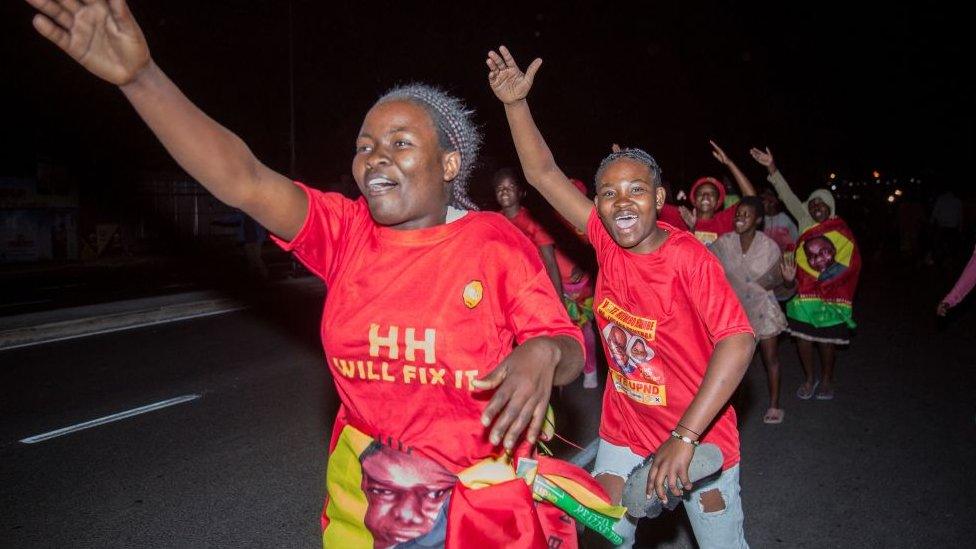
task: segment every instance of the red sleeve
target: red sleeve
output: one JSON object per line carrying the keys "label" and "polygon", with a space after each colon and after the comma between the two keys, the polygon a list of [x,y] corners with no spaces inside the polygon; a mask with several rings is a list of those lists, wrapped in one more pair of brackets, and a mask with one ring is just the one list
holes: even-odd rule
{"label": "red sleeve", "polygon": [[297,181],[295,182],[308,196],[308,209],[305,222],[295,237],[289,243],[272,234],[271,239],[283,249],[291,252],[312,272],[327,283],[332,281],[346,249],[354,235],[362,236],[364,231],[356,231],[357,226],[372,221],[363,201],[353,201],[337,193],[328,193],[313,189]]}
{"label": "red sleeve", "polygon": [[538,247],[555,244],[553,237],[537,222],[533,219],[528,219],[528,235],[531,241]]}
{"label": "red sleeve", "polygon": [[571,322],[561,300],[557,295],[537,251],[529,246],[529,241],[520,235],[513,235],[519,237],[501,245],[490,264],[502,281],[499,293],[502,307],[510,329],[520,344],[532,337],[566,335],[575,338],[583,349],[582,333],[579,328]]}
{"label": "red sleeve", "polygon": [[697,313],[708,331],[710,341],[714,344],[729,336],[741,333],[755,334],[738,298],[729,284],[723,269],[717,258],[702,247],[696,255],[687,266],[690,277],[688,281],[689,296]]}

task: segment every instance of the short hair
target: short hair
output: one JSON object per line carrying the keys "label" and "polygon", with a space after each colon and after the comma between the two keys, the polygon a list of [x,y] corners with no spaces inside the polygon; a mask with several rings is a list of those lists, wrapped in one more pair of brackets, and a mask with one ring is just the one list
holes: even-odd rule
{"label": "short hair", "polygon": [[473,121],[474,111],[466,107],[462,100],[434,86],[421,83],[412,83],[395,86],[378,99],[377,104],[389,101],[404,100],[412,102],[424,108],[431,118],[437,131],[439,146],[446,151],[456,151],[460,153],[461,163],[458,173],[452,183],[450,204],[455,207],[471,210],[480,209],[468,193],[468,187],[482,141],[481,131]]}
{"label": "short hair", "polygon": [[606,168],[610,164],[621,158],[626,158],[642,164],[648,167],[652,175],[652,184],[659,187],[661,184],[662,171],[657,162],[650,154],[643,150],[638,148],[626,148],[610,154],[602,160],[596,172],[595,179],[598,180]]}
{"label": "short hair", "polygon": [[515,182],[517,186],[521,187],[520,179],[517,172],[512,168],[508,167],[504,167],[497,170],[494,174],[492,180],[492,188],[497,187],[504,179],[511,179]]}
{"label": "short hair", "polygon": [[757,217],[762,217],[764,210],[763,200],[758,196],[745,196],[738,202],[737,207],[747,206],[752,207]]}

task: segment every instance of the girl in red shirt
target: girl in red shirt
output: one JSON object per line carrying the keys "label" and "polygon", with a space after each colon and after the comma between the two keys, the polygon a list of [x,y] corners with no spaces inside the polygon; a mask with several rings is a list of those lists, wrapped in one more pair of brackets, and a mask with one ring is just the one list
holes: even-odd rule
{"label": "girl in red shirt", "polygon": [[[754,336],[749,321],[726,279],[721,265],[691,234],[657,221],[656,215],[665,198],[657,164],[647,153],[634,149],[611,154],[601,164],[596,175],[596,197],[593,203],[575,189],[558,166],[533,120],[526,98],[542,60],[536,59],[523,74],[506,48],[490,53],[487,62],[491,89],[502,100],[526,179],[573,225],[586,230],[597,256],[599,268],[596,292],[597,323],[603,338],[611,375],[605,389],[595,476],[614,502],[620,502],[626,476],[650,454],[655,455],[646,490],[662,499],[686,496],[685,507],[700,546],[746,546],[738,479],[738,436],[734,413],[728,402],[753,356]],[[723,451],[723,473],[716,480],[694,487],[689,483],[688,467],[698,440],[712,442]],[[636,524],[622,519],[615,528],[628,545],[633,543]]]}

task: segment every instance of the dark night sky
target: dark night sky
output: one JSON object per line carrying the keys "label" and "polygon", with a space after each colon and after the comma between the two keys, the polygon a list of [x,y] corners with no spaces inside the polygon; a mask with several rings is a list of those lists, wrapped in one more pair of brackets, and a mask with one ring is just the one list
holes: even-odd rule
{"label": "dark night sky", "polygon": [[[297,175],[321,186],[349,168],[354,137],[365,111],[384,90],[396,82],[420,80],[439,84],[469,100],[486,132],[487,164],[515,161],[502,110],[486,85],[485,51],[504,42],[525,67],[534,55],[546,59],[529,102],[560,163],[573,175],[588,180],[612,141],[644,147],[657,156],[668,178],[684,186],[698,175],[722,173],[709,154],[707,138],[714,138],[757,179],[761,173],[746,155],[747,146],[769,144],[785,174],[802,187],[813,188],[831,170],[848,177],[863,177],[873,169],[967,185],[974,147],[974,89],[966,75],[971,49],[961,11],[930,11],[921,5],[869,9],[849,3],[736,2],[720,3],[643,2],[637,7],[551,3],[453,3],[438,7],[402,2],[340,5],[310,0],[294,0]],[[288,172],[288,2],[284,0],[132,1],[158,64],[207,112],[243,137],[262,160],[283,172]],[[171,163],[116,90],[90,76],[32,31],[28,5],[8,0],[0,7],[3,145],[0,155],[0,175],[29,175],[39,154],[91,173],[173,169]]]}

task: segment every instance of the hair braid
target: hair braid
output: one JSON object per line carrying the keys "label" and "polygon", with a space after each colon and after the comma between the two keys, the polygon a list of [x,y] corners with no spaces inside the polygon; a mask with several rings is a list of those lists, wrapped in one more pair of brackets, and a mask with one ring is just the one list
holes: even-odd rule
{"label": "hair braid", "polygon": [[394,87],[382,96],[377,103],[393,100],[406,100],[414,102],[425,108],[432,119],[437,130],[439,144],[444,150],[460,152],[461,165],[452,185],[451,206],[476,211],[478,207],[468,194],[468,187],[482,139],[480,131],[472,119],[474,111],[467,108],[461,100],[436,87],[420,83],[414,83]]}
{"label": "hair braid", "polygon": [[636,161],[646,166],[650,169],[652,176],[654,185],[661,185],[662,171],[657,162],[650,154],[643,150],[638,148],[628,148],[610,154],[602,160],[597,170],[595,178],[598,179],[606,167],[611,163],[621,158],[625,158]]}

